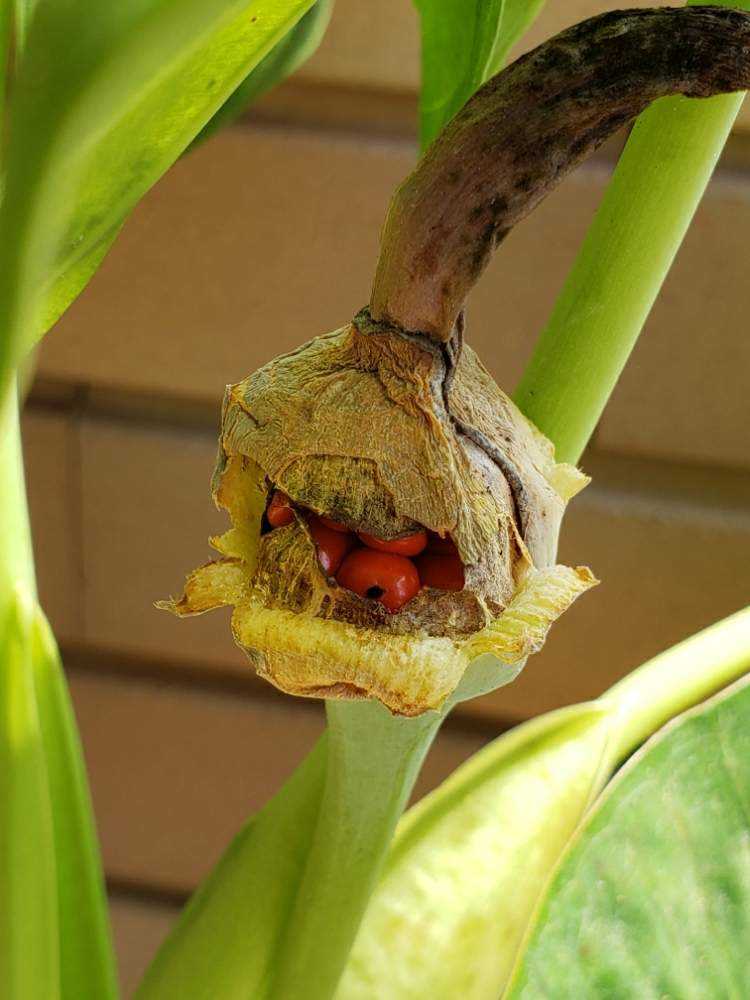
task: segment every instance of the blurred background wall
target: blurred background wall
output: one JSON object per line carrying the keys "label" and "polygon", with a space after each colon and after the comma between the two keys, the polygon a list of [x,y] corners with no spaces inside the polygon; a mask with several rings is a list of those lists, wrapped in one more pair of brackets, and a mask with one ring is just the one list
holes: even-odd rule
{"label": "blurred background wall", "polygon": [[[418,58],[417,18],[408,0],[339,0],[326,42],[298,76],[261,101],[247,118],[181,160],[138,207],[94,281],[46,341],[24,418],[30,496],[42,598],[63,647],[88,759],[125,985],[132,984],[187,895],[245,819],[272,793],[309,748],[324,724],[319,704],[284,698],[255,679],[231,641],[224,613],[182,623],[154,610],[151,602],[179,591],[184,573],[209,556],[206,538],[223,526],[208,497],[222,390],[274,356],[347,321],[367,300],[382,220],[390,193],[414,162]],[[595,481],[571,506],[563,537],[561,559],[590,565],[604,583],[569,612],[517,683],[467,707],[448,722],[426,768],[421,793],[506,726],[547,709],[596,695],[641,660],[747,603],[750,597],[749,365],[747,251],[750,234],[750,113],[745,111],[639,345],[582,463]],[[470,303],[468,335],[503,388],[513,390],[608,179],[622,136],[572,177],[505,242]],[[597,0],[571,0],[547,6],[525,47],[586,16],[617,5]]]}

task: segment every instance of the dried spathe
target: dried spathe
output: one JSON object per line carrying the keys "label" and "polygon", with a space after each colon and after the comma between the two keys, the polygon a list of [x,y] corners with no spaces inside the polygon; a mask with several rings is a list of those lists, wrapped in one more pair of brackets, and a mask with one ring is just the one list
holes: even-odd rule
{"label": "dried spathe", "polygon": [[[232,604],[234,637],[249,652],[258,672],[289,693],[346,697],[376,696],[394,711],[409,715],[439,706],[454,688],[472,658],[468,643],[496,624],[527,577],[550,564],[566,499],[587,480],[576,470],[555,464],[551,447],[495,385],[468,347],[448,371],[445,356],[422,343],[375,328],[365,318],[274,362],[227,391],[215,484],[217,503],[229,511],[234,527],[214,543],[224,557],[192,574],[183,599],[172,606],[179,615],[203,612],[214,586],[215,605]],[[589,571],[556,569],[551,574],[566,573],[567,589],[558,592],[548,623],[594,580]],[[489,442],[503,453],[502,465],[492,457]],[[463,586],[455,587],[456,562],[460,568]],[[476,421],[476,432],[469,436],[467,419]],[[367,579],[380,594],[368,597]]]}
{"label": "dried spathe", "polygon": [[284,691],[305,696],[377,698],[395,712],[409,716],[440,707],[474,659],[488,655],[515,664],[540,648],[552,622],[595,581],[589,569],[555,566],[557,535],[566,503],[587,481],[575,467],[555,462],[552,446],[500,389],[463,339],[463,301],[493,246],[574,163],[658,95],[681,92],[703,96],[748,85],[749,17],[727,10],[691,8],[685,10],[621,12],[588,21],[546,43],[486,85],[451,123],[395,197],[388,217],[372,301],[350,324],[271,362],[225,392],[219,455],[213,483],[215,502],[231,516],[231,530],[213,542],[221,557],[190,575],[182,599],[165,605],[180,616],[233,605],[232,630],[259,673]]}

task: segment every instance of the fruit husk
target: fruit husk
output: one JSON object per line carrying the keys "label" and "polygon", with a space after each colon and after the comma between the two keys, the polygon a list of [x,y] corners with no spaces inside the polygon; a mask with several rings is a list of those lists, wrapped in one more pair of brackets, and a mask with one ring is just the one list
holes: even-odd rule
{"label": "fruit husk", "polygon": [[[595,580],[587,570],[552,566],[559,524],[567,499],[588,481],[576,468],[555,464],[552,447],[501,391],[468,347],[451,363],[427,341],[404,337],[373,324],[364,313],[353,323],[273,361],[225,393],[219,454],[213,481],[215,501],[231,515],[233,528],[212,543],[224,557],[192,573],[182,598],[165,606],[179,615],[199,614],[213,606],[233,604],[232,632],[260,675],[288,693],[310,696],[378,698],[394,712],[410,716],[442,705],[474,657],[470,645],[490,627],[485,645],[495,642],[508,663],[508,641],[517,660],[539,645],[539,629],[531,630],[529,643],[506,637],[501,624],[518,594],[529,587],[546,626]],[[350,593],[322,572],[304,515],[310,510],[382,538],[394,539],[420,526],[453,539],[465,568],[466,587],[455,593],[425,588],[399,612],[391,615],[377,602]],[[264,531],[263,514],[270,492],[278,487],[295,503],[295,523]]]}

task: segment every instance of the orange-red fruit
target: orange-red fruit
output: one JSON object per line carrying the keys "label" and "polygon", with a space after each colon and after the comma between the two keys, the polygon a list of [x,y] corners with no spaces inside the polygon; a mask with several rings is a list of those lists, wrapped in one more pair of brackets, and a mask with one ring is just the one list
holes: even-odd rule
{"label": "orange-red fruit", "polygon": [[425,586],[447,591],[459,591],[463,589],[465,582],[463,565],[458,555],[445,555],[437,553],[425,552],[415,560],[421,583]]}
{"label": "orange-red fruit", "polygon": [[422,529],[410,535],[402,538],[389,541],[383,540],[364,532],[358,532],[360,540],[369,548],[383,552],[396,554],[404,556],[413,556],[418,554],[427,546],[427,532]]}
{"label": "orange-red fruit", "polygon": [[343,533],[347,533],[351,530],[347,526],[323,515],[319,515],[319,520],[327,527],[337,532]]}
{"label": "orange-red fruit", "polygon": [[274,528],[285,526],[291,524],[294,520],[294,516],[290,499],[287,495],[277,489],[273,494],[267,509],[266,514],[269,524]]}
{"label": "orange-red fruit", "polygon": [[431,553],[436,553],[446,555],[458,555],[455,544],[449,536],[443,537],[434,532],[428,532],[427,551]]}
{"label": "orange-red fruit", "polygon": [[309,531],[316,545],[318,558],[321,565],[327,576],[334,576],[339,568],[344,558],[356,542],[355,536],[349,532],[345,534],[338,530],[332,529],[326,524],[322,518],[312,515],[308,522]]}
{"label": "orange-red fruit", "polygon": [[382,552],[366,548],[360,548],[348,555],[342,564],[337,575],[337,580],[340,585],[362,597],[367,597],[377,600],[391,613],[397,612],[420,591],[420,581],[416,568],[410,559],[400,555]]}

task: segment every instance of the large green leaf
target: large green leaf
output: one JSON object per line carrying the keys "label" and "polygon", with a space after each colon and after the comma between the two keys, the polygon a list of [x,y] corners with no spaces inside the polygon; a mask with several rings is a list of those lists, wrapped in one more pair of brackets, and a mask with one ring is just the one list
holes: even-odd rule
{"label": "large green leaf", "polygon": [[313,6],[258,64],[204,127],[192,144],[198,144],[243,114],[254,101],[296,71],[317,49],[324,35],[332,13],[334,0],[316,0]]}
{"label": "large green leaf", "polygon": [[501,68],[510,50],[532,23],[543,5],[545,0],[413,0],[420,14],[422,49],[422,85],[420,99],[420,128],[422,147],[428,145],[444,125],[462,106],[486,79]]}
{"label": "large green leaf", "polygon": [[7,372],[40,335],[52,295],[59,313],[66,297],[77,293],[97,254],[146,190],[159,178],[258,62],[310,6],[313,0],[131,0],[127,3],[101,3],[96,0],[38,0],[11,95],[5,195],[0,214],[0,374]]}
{"label": "large green leaf", "polygon": [[576,837],[548,891],[508,997],[515,998],[575,997],[579,1000],[674,997],[681,1000],[747,997],[750,980],[750,677],[737,686],[670,725],[633,758],[613,782]]}
{"label": "large green leaf", "polygon": [[40,733],[45,761],[54,840],[59,940],[60,994],[62,1000],[105,1000],[118,996],[115,967],[101,865],[81,746],[56,644],[45,618],[37,607],[33,617],[30,633],[30,654]]}
{"label": "large green leaf", "polygon": [[0,671],[0,995],[4,998],[61,1000],[59,969],[59,935],[57,901],[55,844],[46,765],[34,687],[31,633],[32,600],[19,589],[10,599],[3,602],[5,616],[0,633],[2,664]]}
{"label": "large green leaf", "polygon": [[574,707],[539,718],[498,739],[459,769],[443,786],[408,813],[400,827],[383,876],[370,902],[336,1000],[375,1000],[383,995],[403,1000],[428,996],[440,1000],[460,996],[470,1000],[496,1000],[505,986],[529,922],[550,875],[584,815],[618,761],[674,715],[750,669],[750,608],[702,632],[640,667],[595,703]]}
{"label": "large green leaf", "polygon": [[178,923],[162,947],[138,991],[138,1000],[182,1000],[188,996],[196,1000],[242,1000],[250,996],[265,996],[264,987],[272,979],[275,948],[304,867],[310,833],[314,828],[326,771],[326,740],[324,736],[303,764],[270,803],[242,829],[211,874],[187,906]]}
{"label": "large green leaf", "polygon": [[408,813],[401,825],[384,874],[368,910],[335,1000],[408,1000],[430,996],[434,1000],[496,998],[511,969],[524,928],[538,896],[540,881],[544,881],[596,791],[608,729],[604,709],[594,702],[544,716],[503,736],[477,755]]}
{"label": "large green leaf", "polygon": [[[9,46],[12,24],[12,7],[6,0],[0,4],[0,109],[4,106],[6,88],[8,73]],[[0,112],[0,125],[4,117],[1,109]]]}

